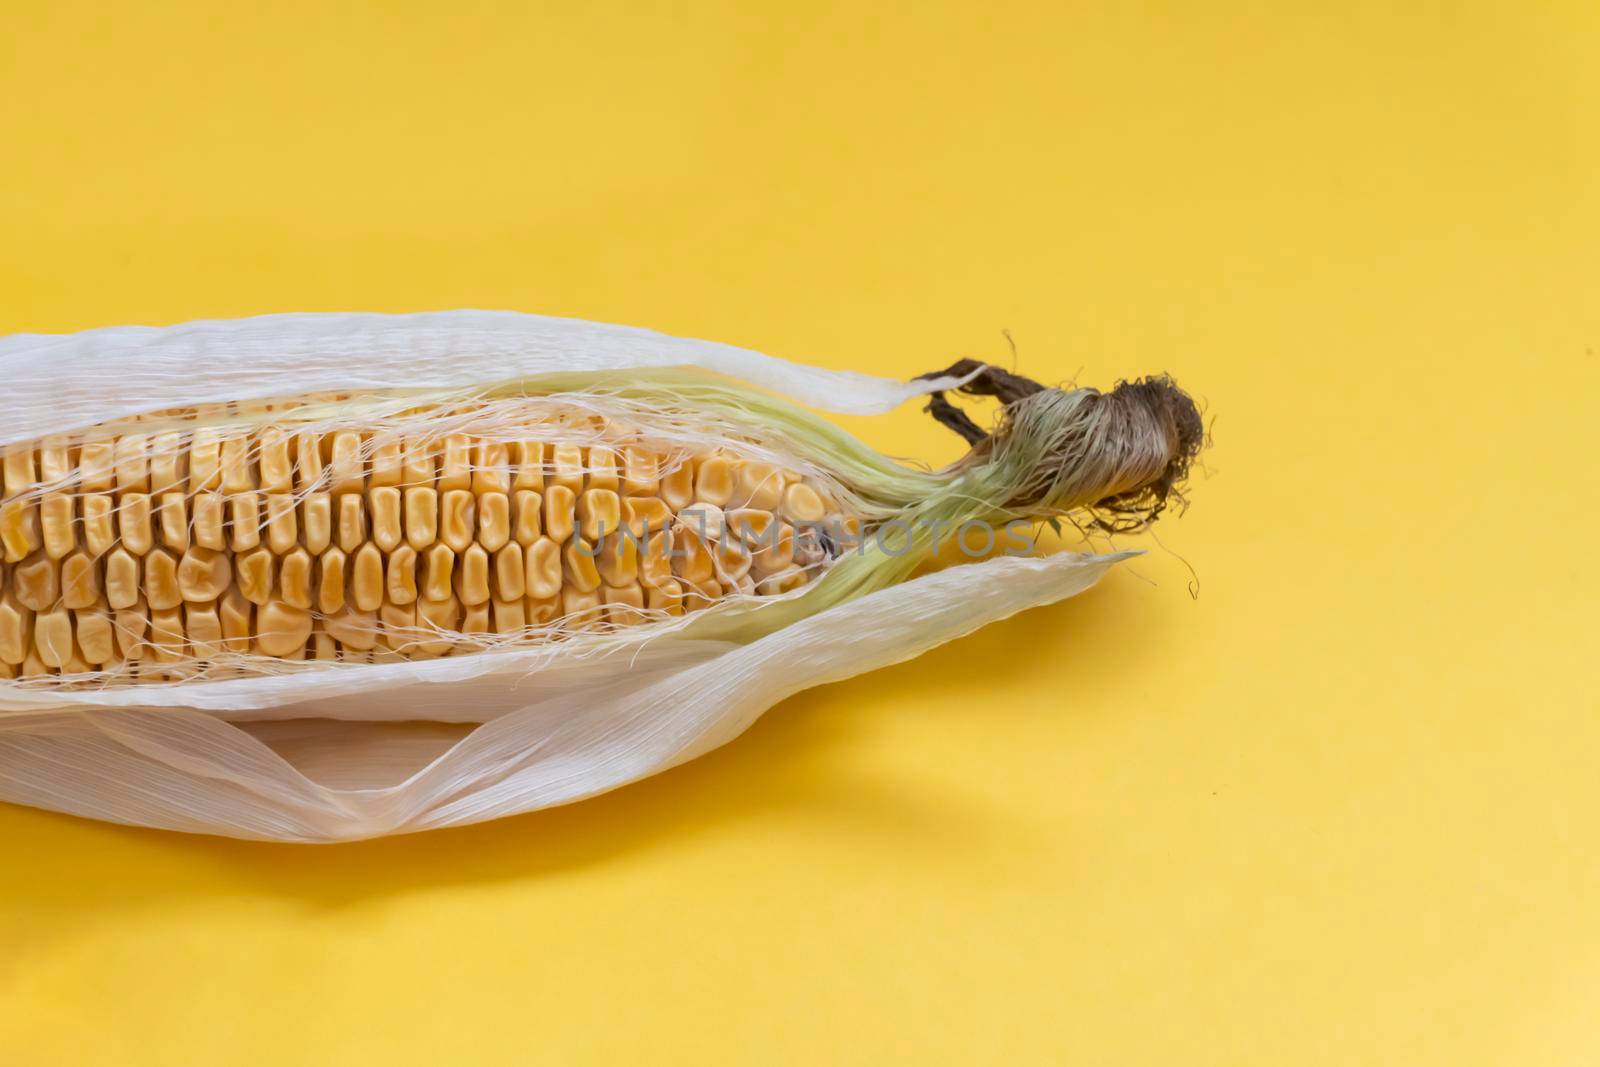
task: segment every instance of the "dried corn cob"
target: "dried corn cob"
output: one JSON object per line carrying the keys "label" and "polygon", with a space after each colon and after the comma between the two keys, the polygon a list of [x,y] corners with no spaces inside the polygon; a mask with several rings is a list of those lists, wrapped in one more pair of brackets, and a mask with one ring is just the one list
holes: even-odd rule
{"label": "dried corn cob", "polygon": [[9,678],[111,681],[222,677],[261,668],[260,659],[357,661],[431,657],[481,650],[498,638],[545,637],[685,615],[731,596],[773,596],[804,586],[841,545],[826,529],[854,527],[821,479],[721,447],[670,448],[623,423],[537,396],[400,411],[380,423],[340,417],[338,429],[324,423],[339,398],[153,414],[132,423],[11,445],[4,452],[0,537],[6,565],[0,587],[0,672]]}
{"label": "dried corn cob", "polygon": [[[855,593],[902,578],[926,553],[907,519],[928,529],[977,516],[1041,516],[1093,504],[1106,514],[1129,492],[1136,521],[1160,506],[1186,452],[1170,413],[1136,405],[1129,410],[1170,423],[1144,466],[1124,455],[1109,472],[1085,464],[1065,486],[1051,455],[1074,446],[1048,440],[1074,424],[1051,406],[1071,397],[975,364],[951,370],[980,373],[1010,400],[1008,429],[995,437],[954,424],[976,444],[965,480],[882,470],[854,475],[854,487],[815,463],[783,463],[795,446],[781,431],[804,424],[798,412],[770,411],[767,426],[737,421],[741,397],[707,386],[594,386],[582,397],[510,387],[462,399],[398,408],[412,398],[328,396],[167,411],[5,447],[0,508],[0,675],[36,685],[73,686],[237,677],[275,671],[294,661],[363,663],[432,658],[669,619],[721,603],[779,596],[805,587],[884,519],[906,525],[906,553],[877,552],[870,567],[847,568],[840,582]],[[1171,387],[1139,384],[1116,395],[1168,401]],[[941,394],[935,414],[952,419]]]}
{"label": "dried corn cob", "polygon": [[[1173,498],[1204,436],[1194,405],[1165,378],[1126,383],[1109,392],[1047,388],[981,364],[962,362],[920,384],[805,368],[739,350],[615,327],[495,312],[415,316],[293,316],[48,338],[0,338],[0,366],[10,381],[0,448],[0,798],[146,825],[284,840],[340,840],[468,822],[575,800],[663,769],[731,739],[785,693],[912,656],[980,624],[1082,591],[1125,554],[1000,558],[912,577],[952,531],[1058,519],[1114,533],[1142,527]],[[876,413],[914,396],[973,446],[967,457],[939,471],[913,469],[886,457],[773,392],[836,411]],[[999,420],[985,432],[945,398],[950,390],[999,398]],[[420,722],[475,727],[460,733],[408,730]]]}

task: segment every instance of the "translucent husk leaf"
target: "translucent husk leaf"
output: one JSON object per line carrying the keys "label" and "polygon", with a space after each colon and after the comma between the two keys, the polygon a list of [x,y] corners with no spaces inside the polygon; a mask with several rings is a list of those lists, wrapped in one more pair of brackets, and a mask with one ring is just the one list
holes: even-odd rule
{"label": "translucent husk leaf", "polygon": [[235,320],[199,321],[168,327],[115,327],[65,335],[18,334],[0,339],[0,366],[6,371],[6,418],[0,422],[0,445],[144,413],[184,406],[268,398],[293,393],[386,391],[400,387],[424,391],[472,390],[485,384],[558,373],[691,366],[734,377],[820,409],[855,414],[880,413],[939,387],[937,382],[904,383],[855,373],[809,367],[724,344],[670,336],[639,328],[511,312],[466,310],[409,314],[282,314]]}
{"label": "translucent husk leaf", "polygon": [[[284,730],[240,725],[192,708],[74,709],[0,718],[0,793],[8,800],[117,822],[239,837],[299,841],[347,840],[475,822],[580,800],[675,766],[737,737],[773,704],[800,690],[905,660],[1026,608],[1054,602],[1086,589],[1128,553],[1098,556],[1064,553],[1042,558],[1004,558],[946,569],[849,601],[745,645],[700,644],[673,669],[637,677],[598,696],[582,687],[523,691],[525,702],[464,735],[416,732],[409,723],[357,723],[322,730],[295,723],[309,747]],[[439,700],[469,706],[483,698],[497,700],[516,680],[497,672],[442,686]],[[593,663],[591,681],[603,677],[611,665]]]}

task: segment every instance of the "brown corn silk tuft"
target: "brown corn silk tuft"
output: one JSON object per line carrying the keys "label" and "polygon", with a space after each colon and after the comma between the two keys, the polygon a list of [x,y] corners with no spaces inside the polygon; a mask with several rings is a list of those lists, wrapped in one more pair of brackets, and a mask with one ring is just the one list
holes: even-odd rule
{"label": "brown corn silk tuft", "polygon": [[960,360],[943,370],[919,376],[925,380],[948,376],[969,379],[955,390],[970,396],[998,398],[1002,405],[994,432],[985,431],[939,391],[931,393],[925,410],[972,445],[972,451],[951,469],[958,470],[996,462],[1008,451],[1026,452],[1043,442],[1042,460],[1030,453],[1021,463],[1026,468],[1006,506],[1027,513],[1083,511],[1087,526],[1112,534],[1134,532],[1152,523],[1172,501],[1184,504],[1183,490],[1191,466],[1207,441],[1199,406],[1169,376],[1161,375],[1120,382],[1109,393],[1090,388],[1066,390],[1051,388],[998,367],[972,360]]}

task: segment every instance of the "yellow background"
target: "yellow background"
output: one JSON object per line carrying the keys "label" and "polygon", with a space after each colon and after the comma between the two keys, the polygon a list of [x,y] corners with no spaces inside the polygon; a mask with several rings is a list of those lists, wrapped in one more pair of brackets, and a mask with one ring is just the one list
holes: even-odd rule
{"label": "yellow background", "polygon": [[[1591,5],[1326,3],[529,5],[358,3],[123,5],[14,0],[0,14],[0,333],[292,310],[507,307],[651,326],[835,366],[905,377],[968,355],[1008,362],[1007,329],[1025,374],[1094,384],[1165,369],[1207,400],[1216,435],[1186,517],[1161,523],[1152,553],[1080,599],[1017,618],[909,664],[787,700],[734,745],[664,776],[579,806],[459,831],[343,847],[271,847],[132,830],[0,807],[0,1057],[7,1065],[580,1063],[1578,1064],[1600,1059],[1600,702],[1595,695],[1595,412],[1600,396],[1600,22]],[[959,444],[913,407],[854,427],[887,450],[942,463]]]}

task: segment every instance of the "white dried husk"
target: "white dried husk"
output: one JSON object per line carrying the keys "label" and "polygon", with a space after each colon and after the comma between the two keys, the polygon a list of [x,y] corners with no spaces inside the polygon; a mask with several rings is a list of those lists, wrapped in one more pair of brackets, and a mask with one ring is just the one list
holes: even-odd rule
{"label": "white dried husk", "polygon": [[[516,641],[468,655],[407,662],[307,665],[226,679],[72,688],[0,683],[0,799],[123,823],[257,839],[326,843],[470,823],[583,799],[674,766],[736,737],[764,711],[791,693],[913,657],[989,622],[1081,592],[1127,554],[996,558],[907,579],[921,556],[846,555],[817,583],[773,600],[713,607],[692,617],[550,642]],[[1009,454],[962,474],[917,472],[899,466],[781,399],[839,413],[871,414],[956,383],[948,378],[906,383],[804,366],[728,346],[622,327],[510,313],[465,311],[416,315],[296,315],[0,339],[0,371],[8,382],[0,444],[71,432],[157,411],[316,392],[355,397],[327,417],[382,416],[385,398],[403,397],[406,405],[489,395],[510,382],[620,406],[681,397],[716,415],[771,431],[750,446],[799,469],[839,478],[840,490],[868,517],[1005,518],[1005,501],[1030,457]]]}

